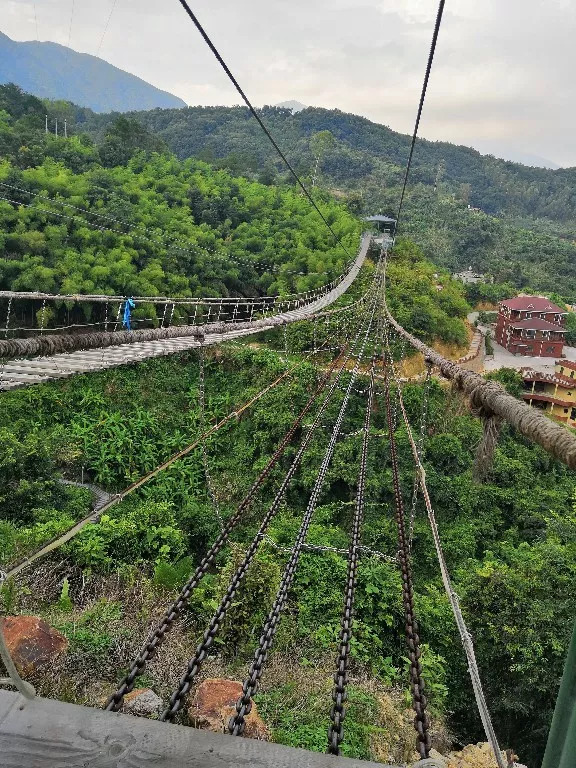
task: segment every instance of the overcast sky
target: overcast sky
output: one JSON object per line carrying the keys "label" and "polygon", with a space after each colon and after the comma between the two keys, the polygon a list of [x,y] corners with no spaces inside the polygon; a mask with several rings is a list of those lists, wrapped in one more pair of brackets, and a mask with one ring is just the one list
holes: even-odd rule
{"label": "overcast sky", "polygon": [[[407,133],[412,129],[436,12],[437,0],[192,0],[192,7],[253,102],[259,105],[293,99],[312,105],[353,112]],[[448,0],[420,134],[426,138],[452,141],[511,159],[543,158],[563,166],[576,166],[576,140],[573,125],[576,114],[576,15],[573,0]],[[176,0],[53,0],[0,0],[0,29],[15,40],[51,40],[96,55],[110,11],[116,5],[100,49],[101,58],[183,98],[188,104],[238,104],[238,97]]]}

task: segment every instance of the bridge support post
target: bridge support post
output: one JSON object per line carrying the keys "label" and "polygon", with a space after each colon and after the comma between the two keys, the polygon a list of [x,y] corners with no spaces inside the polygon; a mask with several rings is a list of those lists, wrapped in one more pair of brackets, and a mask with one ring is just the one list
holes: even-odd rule
{"label": "bridge support post", "polygon": [[544,757],[541,768],[573,768],[576,754],[576,624],[575,624],[554,713]]}

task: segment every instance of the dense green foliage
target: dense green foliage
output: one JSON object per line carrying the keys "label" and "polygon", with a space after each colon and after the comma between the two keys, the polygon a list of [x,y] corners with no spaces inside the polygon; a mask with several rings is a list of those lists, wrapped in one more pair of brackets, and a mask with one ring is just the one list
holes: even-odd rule
{"label": "dense green foliage", "polygon": [[[343,268],[345,256],[332,245],[320,221],[294,190],[231,175],[197,160],[176,160],[144,127],[124,117],[109,125],[96,144],[80,134],[67,141],[45,136],[37,123],[42,103],[13,89],[0,87],[0,181],[76,205],[83,213],[38,200],[29,208],[0,203],[0,287],[93,292],[246,294],[316,287]],[[475,638],[479,664],[501,743],[513,746],[535,768],[542,753],[576,607],[576,517],[573,474],[538,448],[504,427],[490,473],[483,483],[474,482],[471,465],[482,428],[457,394],[432,379],[424,453],[427,475],[454,584]],[[190,353],[3,394],[0,401],[0,563],[5,566],[65,529],[90,511],[90,491],[59,482],[84,476],[111,491],[120,490],[199,436],[198,357]],[[0,591],[5,611],[37,610],[54,622],[70,639],[72,669],[95,698],[113,687],[141,638],[132,639],[135,592],[142,595],[143,632],[158,603],[167,604],[219,532],[219,523],[207,488],[201,452],[196,449],[88,527],[49,561],[56,574],[56,595],[9,582]],[[570,255],[554,239],[548,259],[527,257],[516,271],[499,258],[492,231],[499,221],[418,187],[408,204],[406,224],[425,249],[400,239],[388,267],[387,300],[398,321],[427,341],[467,342],[465,289],[422,256],[433,250],[439,263],[455,267],[450,248],[492,259],[500,283],[468,292],[471,300],[495,300],[512,285],[552,279],[557,264],[570,275]],[[302,367],[209,441],[207,461],[223,516],[230,515],[276,448],[330,359],[326,354],[318,367],[295,354],[311,347],[315,329],[306,322],[259,338],[251,345],[231,345],[206,353],[207,421],[212,422],[237,408],[298,359]],[[397,548],[390,459],[382,392],[378,392],[370,444],[363,543],[391,557],[363,556],[359,567],[352,672],[406,692],[407,682],[400,575],[393,559]],[[482,739],[462,651],[439,575],[428,524],[419,501],[413,548],[417,611],[424,645],[423,663],[433,715],[447,718],[458,742]],[[295,668],[321,670],[335,656],[347,559],[335,551],[303,554],[274,649]],[[286,559],[283,552],[263,541],[213,649],[223,667],[236,676],[245,672]],[[365,398],[355,389],[308,537],[310,543],[346,549],[354,507]],[[295,453],[295,439],[193,598],[184,617],[188,658]],[[329,707],[330,669],[299,712],[289,707],[296,694],[289,682],[262,692],[260,704],[277,740],[323,751]],[[330,436],[325,427],[317,431],[268,533],[279,546],[291,547]],[[345,749],[349,756],[371,757],[378,697],[352,686]],[[359,227],[347,210],[321,193],[318,197],[332,224],[354,249]],[[409,508],[414,483],[410,449],[404,427],[397,425],[402,490]],[[146,236],[91,228],[83,220],[90,210],[146,230]],[[424,398],[421,385],[407,383],[404,392],[409,417],[417,430]],[[313,150],[324,174],[335,143],[314,124]],[[195,250],[194,246],[222,249],[234,257],[279,265],[275,273]],[[86,600],[73,581],[101,585],[100,599]],[[363,294],[374,265],[368,264],[346,301]],[[165,693],[175,684],[148,670],[145,682]],[[339,389],[321,422],[333,424],[343,395]],[[186,248],[162,245],[149,232],[186,239]],[[510,392],[520,392],[517,374],[506,371],[497,375]],[[318,341],[339,342],[338,334],[320,323]],[[463,240],[457,247],[451,226],[453,212]],[[126,593],[107,594],[113,580],[126,585]],[[36,588],[43,575],[31,572],[25,579]],[[61,696],[78,699],[62,680]],[[517,247],[532,255],[529,239]],[[293,355],[272,351],[287,344]]]}
{"label": "dense green foliage", "polygon": [[[191,160],[181,162],[162,150],[162,145],[136,122],[118,117],[98,148],[84,134],[66,140],[43,134],[43,103],[7,85],[0,93],[0,154],[6,158],[0,165],[1,196],[24,203],[26,207],[0,200],[0,288],[127,295],[252,295],[310,290],[325,284],[342,271],[349,256],[334,239],[310,204],[291,188],[278,189],[232,176],[224,170],[214,171],[204,163]],[[325,217],[352,253],[356,250],[361,225],[340,205],[327,198],[321,201]]]}
{"label": "dense green foliage", "polygon": [[[469,148],[421,139],[417,143],[402,231],[421,245],[430,259],[450,269],[472,267],[495,276],[498,282],[511,284],[517,290],[528,286],[537,290],[565,292],[568,299],[575,293],[564,281],[575,276],[576,253],[574,219],[576,170],[533,168],[487,156]],[[409,137],[360,117],[335,110],[308,108],[293,115],[290,109],[265,107],[261,114],[301,175],[331,189],[346,190],[351,209],[368,213],[379,211],[394,216],[409,149]],[[132,114],[148,129],[164,140],[180,158],[199,157],[268,183],[285,181],[287,175],[259,128],[243,107],[195,107],[184,110],[157,110]],[[82,116],[78,127],[96,137],[103,138],[115,115]]]}
{"label": "dense green foliage", "polygon": [[[574,481],[570,473],[538,448],[504,430],[489,479],[479,486],[472,479],[471,464],[481,425],[464,411],[459,399],[432,382],[428,436],[425,445],[427,471],[449,565],[477,643],[479,662],[501,739],[536,759],[545,740],[576,603],[571,585],[576,575],[576,518],[573,508]],[[2,395],[2,453],[20,456],[16,481],[35,483],[33,500],[18,513],[9,497],[0,498],[4,564],[86,512],[86,496],[72,513],[67,491],[55,496],[54,466],[72,476],[84,465],[89,476],[111,488],[121,487],[189,441],[198,432],[197,361],[192,354]],[[206,489],[198,451],[163,474],[64,547],[71,563],[94,572],[143,573],[165,588],[176,588],[216,534],[218,525]],[[424,658],[433,708],[454,712],[452,726],[461,742],[481,737],[461,649],[439,577],[426,518],[418,513],[413,553],[422,640],[430,647]],[[209,461],[224,514],[228,514],[242,496],[307,397],[317,372],[306,363],[297,375],[273,391],[244,418],[209,441]],[[334,553],[303,555],[276,649],[314,664],[314,659],[334,652],[345,577],[345,559]],[[405,681],[400,580],[395,564],[365,556],[359,570],[356,630],[353,648],[355,663],[389,684]],[[207,397],[211,418],[220,416],[271,380],[285,364],[272,352],[238,347],[208,360]],[[308,539],[312,543],[346,548],[352,513],[360,435],[340,440]],[[255,618],[247,606],[267,607],[283,556],[266,546],[254,565],[230,621],[223,627],[221,653],[234,649],[235,664],[250,657],[263,613]],[[364,543],[392,555],[396,549],[388,446],[386,440],[371,441]],[[316,436],[269,534],[280,544],[290,546],[329,435],[323,431]],[[224,575],[231,570],[289,461],[290,449],[255,508],[233,538],[237,543],[221,560]],[[188,619],[200,631],[225,583],[222,576],[208,576],[196,597]],[[298,736],[279,709],[275,729],[278,738],[319,748],[324,719]],[[398,429],[403,489],[408,501],[412,487],[409,448],[403,429]],[[406,385],[405,396],[412,422],[417,426],[423,393],[418,385]],[[351,433],[362,423],[362,396],[354,395],[343,429]],[[101,654],[106,647],[106,632],[94,649],[75,622],[71,639],[84,643],[84,653]],[[350,737],[357,745],[349,754],[366,755],[366,737],[352,727]],[[381,406],[374,414],[374,431],[384,429],[384,414]],[[334,420],[337,402],[325,419]]]}

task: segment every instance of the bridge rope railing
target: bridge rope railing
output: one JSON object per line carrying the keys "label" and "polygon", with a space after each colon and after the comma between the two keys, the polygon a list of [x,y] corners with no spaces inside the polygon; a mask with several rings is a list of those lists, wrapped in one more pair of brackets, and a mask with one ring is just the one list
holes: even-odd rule
{"label": "bridge rope railing", "polygon": [[[447,359],[404,329],[395,319],[389,309],[384,294],[383,301],[384,311],[390,324],[414,349],[422,354],[426,362],[433,365],[462,392],[469,398],[472,407],[484,420],[484,437],[479,450],[484,454],[492,448],[493,444],[487,444],[492,433],[492,420],[495,416],[506,422],[531,441],[537,443],[549,453],[572,469],[576,469],[576,437],[564,426],[553,421],[538,411],[508,393],[499,382],[485,380],[483,376],[467,370]],[[384,274],[386,270],[386,259],[384,259]]]}
{"label": "bridge rope railing", "polygon": [[5,360],[18,357],[54,355],[63,352],[101,348],[152,341],[191,337],[200,339],[209,334],[219,335],[229,333],[232,327],[235,331],[256,332],[299,320],[310,320],[328,306],[342,296],[357,276],[365,260],[370,242],[369,236],[364,234],[359,252],[351,268],[337,285],[318,298],[302,303],[299,307],[280,312],[277,308],[272,316],[259,319],[224,321],[209,322],[202,324],[166,327],[128,331],[102,331],[82,334],[41,335],[30,338],[0,339],[0,358]]}

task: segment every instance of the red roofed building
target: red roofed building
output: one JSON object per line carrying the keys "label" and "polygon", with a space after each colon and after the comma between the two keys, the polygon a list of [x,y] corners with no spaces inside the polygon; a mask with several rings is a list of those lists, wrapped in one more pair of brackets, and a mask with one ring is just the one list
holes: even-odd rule
{"label": "red roofed building", "polygon": [[565,335],[565,320],[567,313],[548,299],[540,296],[520,296],[499,302],[499,311],[495,335],[496,342],[514,354],[544,357],[562,357]]}

